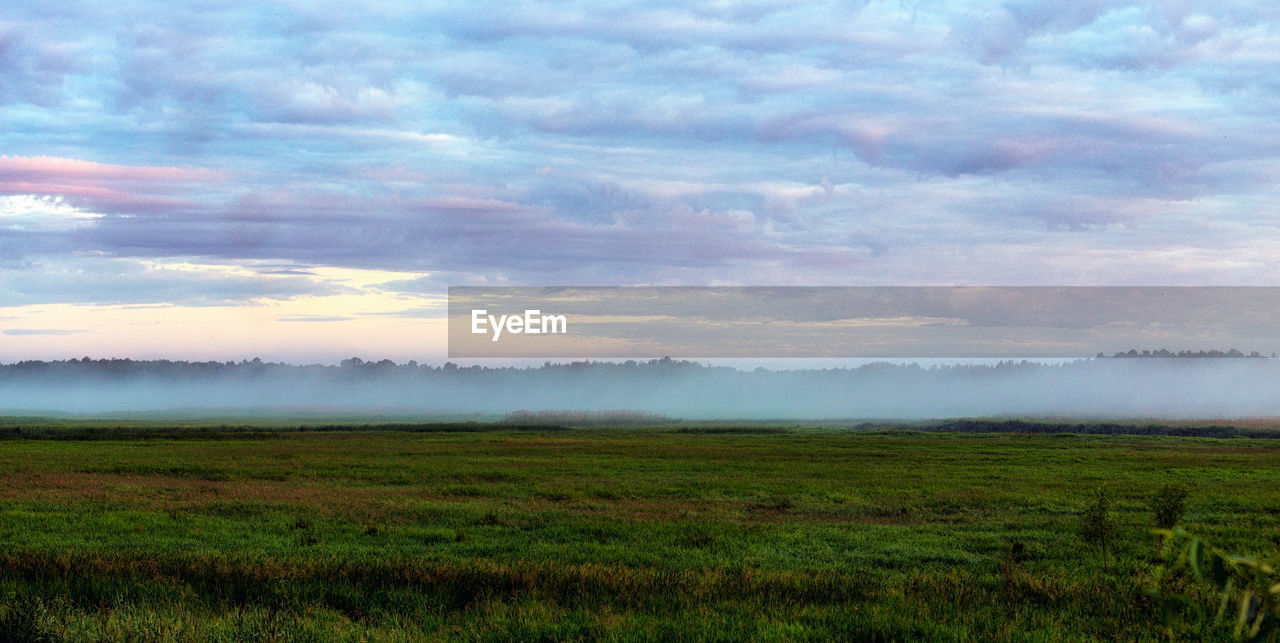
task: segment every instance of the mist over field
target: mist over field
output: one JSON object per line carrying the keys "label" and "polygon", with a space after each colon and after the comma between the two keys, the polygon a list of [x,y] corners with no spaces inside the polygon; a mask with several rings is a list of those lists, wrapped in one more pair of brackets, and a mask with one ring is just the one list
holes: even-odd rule
{"label": "mist over field", "polygon": [[0,415],[61,414],[87,415],[173,412],[186,415],[261,414],[297,416],[349,415],[442,416],[507,414],[518,411],[633,411],[687,419],[782,419],[815,420],[853,418],[913,419],[983,416],[1046,416],[1092,418],[1236,418],[1280,415],[1280,359],[1092,359],[1050,364],[1024,361],[927,367],[879,362],[853,368],[813,370],[746,370],[671,360],[550,364],[535,368],[456,367],[347,360],[340,366],[300,366],[257,362],[199,363],[119,360],[28,362],[0,366]]}

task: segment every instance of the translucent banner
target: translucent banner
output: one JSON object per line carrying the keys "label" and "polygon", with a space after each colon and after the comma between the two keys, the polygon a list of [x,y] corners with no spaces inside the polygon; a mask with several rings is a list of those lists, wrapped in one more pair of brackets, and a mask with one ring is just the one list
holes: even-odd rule
{"label": "translucent banner", "polygon": [[1078,357],[1146,350],[1169,355],[1207,354],[1235,350],[1269,355],[1280,348],[1280,287],[450,287],[449,292],[449,355],[456,358],[646,358],[666,356],[689,358]]}

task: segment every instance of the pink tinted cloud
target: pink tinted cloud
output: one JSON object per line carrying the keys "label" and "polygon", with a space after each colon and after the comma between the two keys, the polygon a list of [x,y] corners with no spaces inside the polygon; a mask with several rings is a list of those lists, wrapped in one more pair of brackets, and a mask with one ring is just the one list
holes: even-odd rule
{"label": "pink tinted cloud", "polygon": [[485,198],[477,198],[462,196],[440,196],[415,200],[413,203],[420,208],[430,210],[439,210],[463,212],[477,211],[482,212],[508,212],[522,209],[519,204],[505,200]]}
{"label": "pink tinted cloud", "polygon": [[74,159],[55,157],[22,157],[0,156],[0,181],[26,180],[31,181],[120,180],[165,181],[205,180],[222,177],[222,173],[200,168],[155,167],[114,165]]}
{"label": "pink tinted cloud", "polygon": [[186,188],[194,181],[206,181],[223,178],[225,173],[200,168],[157,167],[116,165],[58,157],[43,157],[0,156],[0,194],[30,194],[46,196],[60,196],[82,200],[90,206],[113,212],[148,210],[187,206],[191,202],[165,195]]}

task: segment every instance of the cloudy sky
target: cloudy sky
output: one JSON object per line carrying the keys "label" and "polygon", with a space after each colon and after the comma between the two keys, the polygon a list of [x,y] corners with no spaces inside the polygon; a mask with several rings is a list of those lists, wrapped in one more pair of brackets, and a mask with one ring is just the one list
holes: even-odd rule
{"label": "cloudy sky", "polygon": [[797,3],[793,2],[553,3],[150,3],[7,3],[0,24],[0,360],[96,356],[333,360],[348,356],[439,359],[445,354],[443,299],[447,285],[535,284],[546,285],[1280,285],[1280,10],[1270,3],[1129,2]]}

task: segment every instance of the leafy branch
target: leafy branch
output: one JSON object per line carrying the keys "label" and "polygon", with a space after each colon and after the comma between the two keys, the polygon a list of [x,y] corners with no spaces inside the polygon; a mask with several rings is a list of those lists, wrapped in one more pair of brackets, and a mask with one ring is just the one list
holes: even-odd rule
{"label": "leafy branch", "polygon": [[[1173,574],[1188,573],[1198,580],[1210,582],[1218,594],[1218,607],[1214,621],[1214,625],[1221,625],[1230,613],[1234,621],[1234,634],[1236,638],[1252,641],[1260,640],[1274,630],[1280,617],[1280,576],[1277,572],[1278,563],[1253,557],[1226,553],[1209,545],[1201,538],[1191,535],[1182,528],[1153,530],[1164,541],[1168,567],[1164,570]],[[1188,600],[1182,596],[1163,596],[1166,607],[1174,603],[1187,604]]]}

